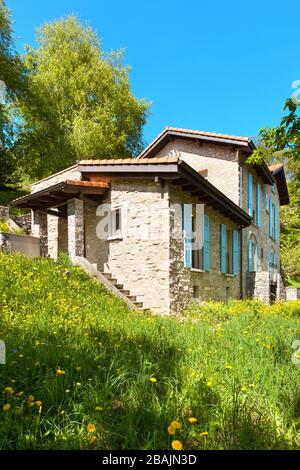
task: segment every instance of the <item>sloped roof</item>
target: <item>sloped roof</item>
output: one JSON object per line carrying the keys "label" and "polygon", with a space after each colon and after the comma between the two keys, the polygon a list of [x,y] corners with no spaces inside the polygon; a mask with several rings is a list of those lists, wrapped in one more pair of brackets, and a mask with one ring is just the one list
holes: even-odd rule
{"label": "sloped roof", "polygon": [[276,181],[278,192],[279,193],[280,205],[287,205],[291,202],[290,201],[287,183],[284,170],[284,163],[280,163],[273,165],[269,166],[269,169],[273,175]]}

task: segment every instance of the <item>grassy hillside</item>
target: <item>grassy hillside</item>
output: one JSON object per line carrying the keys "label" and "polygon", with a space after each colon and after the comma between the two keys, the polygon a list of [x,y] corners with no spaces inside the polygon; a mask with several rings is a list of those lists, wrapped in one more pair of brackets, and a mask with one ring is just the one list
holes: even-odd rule
{"label": "grassy hillside", "polygon": [[293,340],[300,339],[300,302],[266,307],[254,302],[194,306],[185,312],[186,322],[170,318],[159,318],[128,310],[124,303],[107,292],[78,268],[70,267],[64,258],[58,264],[48,260],[33,261],[24,257],[0,254],[0,338],[7,344],[7,365],[0,365],[0,449],[94,449],[168,449],[172,447],[188,449],[227,449],[300,448],[300,366],[291,360]]}

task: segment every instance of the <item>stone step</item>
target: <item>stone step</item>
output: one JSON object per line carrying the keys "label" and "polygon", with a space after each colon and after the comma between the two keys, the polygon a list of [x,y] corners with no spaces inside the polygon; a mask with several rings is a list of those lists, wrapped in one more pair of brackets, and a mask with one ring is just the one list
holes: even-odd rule
{"label": "stone step", "polygon": [[130,296],[130,291],[126,289],[120,289],[120,291],[121,293],[129,298]]}
{"label": "stone step", "polygon": [[135,302],[137,298],[135,295],[126,295],[127,298],[132,301]]}
{"label": "stone step", "polygon": [[116,283],[114,284],[117,289],[122,290],[124,286],[122,285],[124,284],[120,284]]}
{"label": "stone step", "polygon": [[134,304],[136,308],[141,309],[143,308],[143,302],[134,301],[133,304]]}
{"label": "stone step", "polygon": [[101,274],[106,277],[106,278],[110,280],[112,278],[112,274],[110,273],[102,272]]}

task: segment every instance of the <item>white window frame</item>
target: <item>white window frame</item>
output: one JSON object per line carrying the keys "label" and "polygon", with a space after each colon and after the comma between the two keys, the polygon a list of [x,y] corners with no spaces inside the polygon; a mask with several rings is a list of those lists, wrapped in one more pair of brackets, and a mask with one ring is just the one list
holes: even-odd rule
{"label": "white window frame", "polygon": [[[109,228],[108,233],[109,235],[107,240],[122,239],[122,208],[120,207],[116,207],[110,211],[109,216]],[[117,214],[119,214],[118,221],[118,228],[117,225]]]}

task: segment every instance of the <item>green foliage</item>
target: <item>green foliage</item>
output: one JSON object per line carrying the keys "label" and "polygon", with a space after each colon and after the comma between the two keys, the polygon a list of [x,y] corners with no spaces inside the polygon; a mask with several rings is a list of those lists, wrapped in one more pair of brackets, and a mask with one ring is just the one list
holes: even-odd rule
{"label": "green foliage", "polygon": [[130,89],[128,68],[122,66],[122,55],[121,51],[104,54],[96,34],[90,27],[85,26],[74,16],[69,16],[60,20],[45,24],[38,30],[36,39],[38,44],[38,49],[28,47],[24,60],[27,71],[27,92],[17,100],[17,108],[24,123],[20,131],[16,149],[25,166],[26,171],[33,177],[41,177],[62,169],[81,158],[112,158],[136,155],[142,147],[142,128],[145,122],[146,114],[149,104],[134,97]]}
{"label": "green foliage", "polygon": [[7,221],[0,219],[0,232],[3,232],[16,234],[21,235],[25,235],[25,230],[22,228],[15,230],[17,229],[12,229]]}
{"label": "green foliage", "polygon": [[23,67],[19,57],[14,50],[13,33],[11,25],[11,18],[4,1],[0,0],[0,92],[1,96],[0,107],[0,183],[15,183],[19,176],[17,161],[12,149],[14,138],[14,115],[11,108],[11,104],[23,87]]}
{"label": "green foliage", "polygon": [[292,161],[300,161],[300,118],[298,114],[299,110],[299,102],[292,99],[287,99],[284,108],[289,113],[282,118],[279,126],[272,128],[265,128],[260,130],[260,147],[248,158],[248,162],[253,163],[259,163],[264,159],[268,159],[270,155],[276,152],[284,150],[288,159]]}
{"label": "green foliage", "polygon": [[[300,337],[299,301],[270,307],[251,301],[194,305],[184,314],[187,319],[165,318],[129,311],[126,305],[78,268],[71,267],[66,255],[58,262],[43,259],[31,260],[21,255],[0,255],[0,337],[7,345],[7,364],[0,367],[0,449],[171,449],[172,440],[179,440],[185,449],[298,449],[300,444],[299,365],[292,363],[292,342]],[[168,435],[168,428],[175,419],[181,424],[179,429],[174,422],[169,430],[176,433]],[[194,417],[198,422],[189,422]]]}

